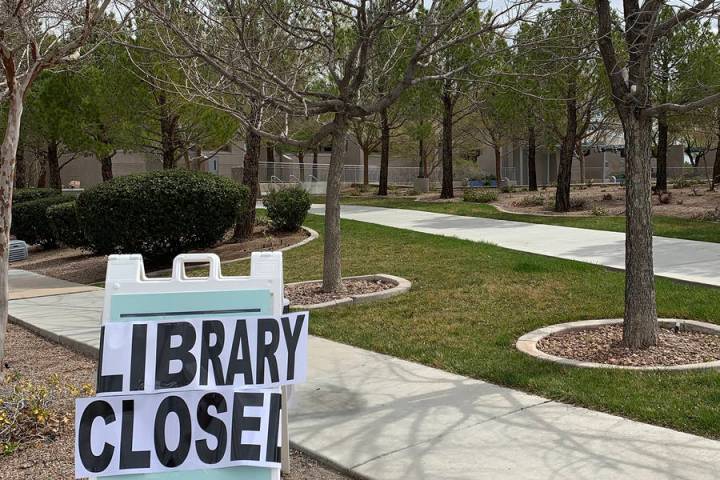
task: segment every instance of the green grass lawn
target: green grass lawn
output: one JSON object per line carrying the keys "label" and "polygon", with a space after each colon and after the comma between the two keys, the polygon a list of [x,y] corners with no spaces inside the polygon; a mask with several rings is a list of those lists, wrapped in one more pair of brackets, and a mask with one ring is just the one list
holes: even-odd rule
{"label": "green grass lawn", "polygon": [[[441,203],[437,202],[418,202],[410,198],[392,198],[344,197],[341,203],[418,210],[467,216],[489,218],[574,227],[601,230],[624,232],[625,228],[625,218],[618,216],[565,217],[557,217],[503,213],[499,211],[492,205],[466,202]],[[687,239],[720,243],[720,223],[663,216],[654,216],[653,221],[655,235],[667,237]],[[324,201],[321,197],[317,197],[314,201]]]}
{"label": "green grass lawn", "polygon": [[[313,334],[360,347],[388,354],[558,400],[711,437],[720,438],[720,372],[670,373],[643,373],[605,369],[595,370],[565,367],[537,360],[515,351],[514,342],[519,336],[541,326],[575,320],[623,316],[623,274],[592,265],[516,252],[489,245],[351,221],[343,221],[343,275],[382,273],[399,275],[413,281],[412,291],[401,296],[378,302],[316,311],[312,313],[310,327]],[[658,310],[662,316],[698,319],[720,323],[720,290],[676,283],[665,279],[657,279]],[[317,241],[285,253],[286,282],[320,278],[322,267],[322,237]],[[224,274],[248,274],[249,262],[224,265]],[[310,215],[305,224],[323,234],[323,218]]]}

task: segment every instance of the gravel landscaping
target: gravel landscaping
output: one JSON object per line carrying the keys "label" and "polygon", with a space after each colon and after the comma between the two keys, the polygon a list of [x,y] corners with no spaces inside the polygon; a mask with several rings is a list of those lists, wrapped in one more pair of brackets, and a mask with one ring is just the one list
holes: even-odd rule
{"label": "gravel landscaping", "polygon": [[660,328],[658,344],[645,350],[632,350],[622,346],[622,325],[607,325],[595,328],[571,330],[547,336],[537,343],[537,348],[545,353],[574,360],[624,366],[669,366],[691,364],[720,360],[720,335],[688,331],[680,331],[676,333],[668,329]]}
{"label": "gravel landscaping", "polygon": [[285,286],[285,295],[290,301],[290,305],[310,305],[323,303],[352,296],[377,292],[387,290],[396,286],[395,284],[381,279],[376,280],[358,279],[343,279],[344,292],[328,293],[322,291],[322,281],[303,283]]}
{"label": "gravel landscaping", "polygon": [[[4,455],[0,451],[0,480],[39,479],[74,479],[73,455],[74,443],[73,417],[74,413],[74,389],[87,392],[90,385],[94,385],[95,379],[96,362],[61,346],[43,339],[13,324],[8,326],[5,361],[9,367],[5,372],[6,380],[0,388],[0,400],[6,400],[10,395],[8,389],[18,384],[29,382],[38,387],[53,385],[57,379],[62,386],[48,406],[47,416],[43,423],[53,427],[32,432],[36,439],[19,446],[13,453]],[[283,478],[291,480],[340,480],[349,478],[320,465],[317,461],[296,451],[291,451],[291,474]],[[57,391],[53,388],[46,387],[51,391]]]}
{"label": "gravel landscaping", "polygon": [[[90,284],[104,281],[108,257],[89,254],[79,249],[65,248],[46,250],[36,247],[32,247],[28,259],[12,263],[11,268],[17,268],[77,283]],[[252,252],[261,251],[276,250],[299,242],[307,238],[308,234],[305,230],[290,233],[269,231],[268,226],[261,225],[256,227],[252,238],[242,242],[227,241],[205,252],[218,254],[222,262],[246,257]],[[157,265],[154,269],[162,270],[170,265]],[[146,271],[151,272],[154,266],[146,264]]]}

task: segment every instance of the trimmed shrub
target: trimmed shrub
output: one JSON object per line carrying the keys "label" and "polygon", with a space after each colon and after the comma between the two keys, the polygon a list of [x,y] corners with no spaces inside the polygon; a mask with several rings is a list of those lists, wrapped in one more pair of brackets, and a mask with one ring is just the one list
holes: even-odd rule
{"label": "trimmed shrub", "polygon": [[26,202],[60,195],[60,191],[50,188],[21,188],[23,189],[18,189],[13,192],[13,204],[18,204]]}
{"label": "trimmed shrub", "polygon": [[76,203],[75,200],[50,206],[47,210],[46,214],[56,241],[66,246],[73,247],[83,246],[84,242],[84,238],[77,214]]}
{"label": "trimmed shrub", "polygon": [[521,207],[543,206],[545,203],[545,196],[541,194],[536,194],[534,195],[530,195],[526,196],[519,200],[513,203],[514,206]]}
{"label": "trimmed shrub", "polygon": [[463,194],[463,201],[467,202],[482,203],[489,203],[497,200],[497,194],[495,191],[478,189],[466,189]]}
{"label": "trimmed shrub", "polygon": [[166,258],[185,251],[210,247],[222,240],[226,232],[235,224],[237,216],[246,211],[242,201],[248,197],[244,187],[230,179],[206,173],[183,170],[164,170],[118,177],[93,187],[81,193],[77,201],[77,214],[85,237],[83,246],[99,254],[126,253],[139,253],[149,258]]}
{"label": "trimmed shrub", "polygon": [[51,206],[68,202],[68,196],[56,195],[55,196],[28,201],[13,206],[12,213],[12,218],[11,233],[19,239],[31,244],[39,244],[46,248],[55,246],[57,241],[47,215],[47,211]]}
{"label": "trimmed shrub", "polygon": [[267,210],[267,214],[273,229],[281,231],[296,231],[301,227],[311,206],[310,196],[308,192],[299,186],[272,191],[264,198],[263,203]]}

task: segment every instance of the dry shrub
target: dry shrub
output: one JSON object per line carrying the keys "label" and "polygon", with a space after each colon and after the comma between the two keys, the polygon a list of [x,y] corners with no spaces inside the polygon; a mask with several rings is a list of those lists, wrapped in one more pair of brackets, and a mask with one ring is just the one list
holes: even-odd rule
{"label": "dry shrub", "polygon": [[670,203],[672,198],[672,194],[669,192],[661,192],[658,197],[659,202],[662,204],[668,204]]}
{"label": "dry shrub", "polygon": [[74,397],[94,395],[94,390],[91,385],[86,384],[79,387],[65,383],[61,379],[59,375],[53,374],[46,383],[38,384],[23,379],[19,374],[6,372],[5,377],[0,387],[0,454],[8,455],[19,449],[37,442],[46,441],[54,439],[62,429],[72,425],[73,411],[63,411],[58,405],[58,399],[65,395]]}

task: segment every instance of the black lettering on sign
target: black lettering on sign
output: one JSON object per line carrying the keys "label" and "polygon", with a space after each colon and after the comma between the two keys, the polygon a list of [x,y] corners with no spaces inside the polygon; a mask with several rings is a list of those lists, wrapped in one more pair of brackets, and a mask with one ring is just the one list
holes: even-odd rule
{"label": "black lettering on sign", "polygon": [[131,357],[130,374],[130,391],[140,391],[144,389],[145,379],[146,348],[147,338],[147,324],[134,324],[132,331]]}
{"label": "black lettering on sign", "polygon": [[134,434],[133,436],[134,426],[133,427],[134,416],[134,400],[122,400],[122,407],[121,440],[119,469],[150,468],[150,451],[134,451],[132,447]]}
{"label": "black lettering on sign", "polygon": [[123,378],[121,374],[111,375],[102,375],[103,367],[103,351],[105,332],[105,327],[102,325],[100,335],[100,349],[98,362],[97,389],[97,393],[120,392],[122,391],[122,384]]}
{"label": "black lettering on sign", "polygon": [[258,407],[263,405],[263,394],[251,392],[234,392],[232,419],[231,461],[246,460],[260,461],[260,445],[242,443],[242,433],[245,431],[260,431],[261,419],[257,417],[246,417],[244,411],[246,407]]}
{"label": "black lettering on sign", "polygon": [[[223,368],[220,357],[225,341],[225,332],[222,322],[215,320],[210,321],[204,321],[202,324],[200,366],[200,372],[199,385],[208,385],[208,369],[210,364],[212,365],[214,380],[216,385],[220,386],[224,384]],[[212,334],[215,339],[214,343],[210,346],[210,338]]]}
{"label": "black lettering on sign", "polygon": [[295,355],[305,318],[305,315],[298,315],[295,326],[295,330],[291,331],[290,321],[289,317],[282,317],[281,320],[287,347],[288,354],[287,375],[287,380],[293,380],[295,372]]}
{"label": "black lettering on sign", "polygon": [[266,452],[266,461],[271,462],[281,462],[281,449],[278,442],[280,421],[281,399],[281,394],[275,393],[270,394],[269,417],[269,421]]}
{"label": "black lettering on sign", "polygon": [[196,449],[199,459],[206,464],[214,464],[220,462],[224,456],[227,445],[227,429],[224,423],[219,419],[211,415],[208,411],[209,407],[214,407],[216,413],[225,413],[227,410],[227,405],[224,397],[220,393],[213,392],[205,395],[200,399],[197,409],[197,423],[202,430],[214,436],[217,441],[217,447],[214,449],[209,449],[207,440],[204,439],[196,441]]}
{"label": "black lettering on sign", "polygon": [[[157,336],[155,378],[155,389],[184,387],[190,384],[194,378],[197,371],[197,365],[195,357],[190,351],[195,343],[196,339],[196,334],[192,324],[187,322],[173,322],[169,323],[162,323],[157,326]],[[172,360],[179,360],[183,366],[177,373],[170,373],[170,364]],[[171,347],[171,341],[173,336],[180,336],[181,344],[176,347]]]}
{"label": "black lettering on sign", "polygon": [[[244,377],[244,385],[253,385],[252,367],[250,357],[250,353],[247,329],[246,320],[241,319],[236,322],[235,331],[228,364],[227,377],[225,381],[225,385],[234,385],[234,379],[237,374],[242,374]],[[242,357],[238,358],[238,353],[242,353]]]}
{"label": "black lettering on sign", "polygon": [[[275,354],[279,344],[279,328],[275,319],[271,318],[258,318],[257,349],[257,383],[263,383],[265,378],[265,366],[266,360],[268,365],[270,374],[271,382],[275,383],[279,381],[278,366]],[[271,338],[270,343],[266,343],[266,333],[271,333]]]}
{"label": "black lettering on sign", "polygon": [[89,404],[82,414],[78,431],[78,441],[77,446],[80,458],[83,465],[87,471],[94,473],[102,472],[108,467],[112,459],[115,447],[110,444],[105,443],[101,452],[98,456],[94,454],[91,447],[91,437],[93,421],[97,418],[103,418],[106,425],[113,423],[116,419],[112,406],[108,402],[101,400],[96,400]]}
{"label": "black lettering on sign", "polygon": [[[183,463],[187,457],[191,444],[191,422],[189,409],[183,399],[177,396],[170,396],[162,400],[156,413],[154,428],[154,441],[156,454],[160,463],[166,467],[171,468],[177,467]],[[165,427],[167,418],[171,412],[177,416],[179,425],[179,439],[178,444],[175,450],[169,450],[166,442],[165,433]]]}

